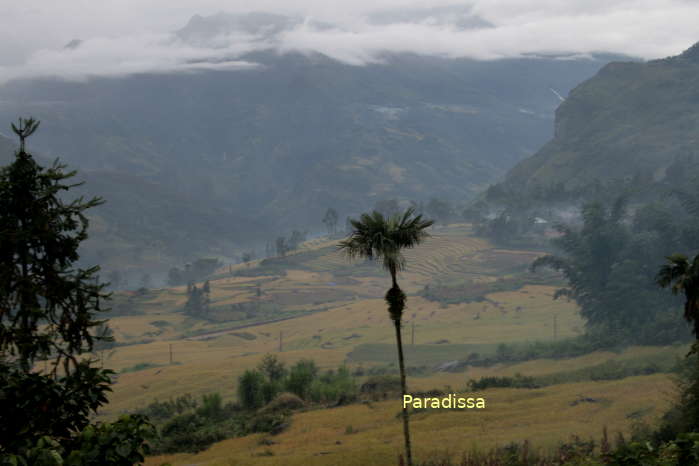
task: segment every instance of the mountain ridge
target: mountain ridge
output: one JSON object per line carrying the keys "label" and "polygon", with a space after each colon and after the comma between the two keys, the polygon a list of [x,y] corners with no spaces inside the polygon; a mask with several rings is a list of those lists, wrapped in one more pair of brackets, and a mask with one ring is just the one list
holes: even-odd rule
{"label": "mountain ridge", "polygon": [[572,190],[598,181],[606,182],[638,174],[651,177],[655,181],[662,181],[668,168],[679,159],[696,155],[696,143],[699,138],[699,113],[693,106],[699,102],[699,46],[695,45],[678,56],[641,63],[613,62],[606,65],[593,77],[574,88],[557,110],[554,137],[535,154],[519,163],[509,171],[503,182],[504,187],[520,192],[561,183]]}

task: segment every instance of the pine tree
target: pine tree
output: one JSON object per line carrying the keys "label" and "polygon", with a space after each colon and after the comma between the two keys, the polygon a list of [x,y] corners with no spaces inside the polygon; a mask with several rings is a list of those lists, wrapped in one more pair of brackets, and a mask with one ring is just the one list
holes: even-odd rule
{"label": "pine tree", "polygon": [[67,374],[78,364],[76,355],[92,350],[93,340],[91,330],[101,323],[96,316],[106,295],[103,290],[106,285],[97,283],[96,279],[99,267],[84,269],[71,267],[78,258],[78,247],[87,237],[88,222],[84,211],[104,203],[100,198],[85,200],[81,197],[69,202],[62,200],[60,193],[78,185],[65,183],[76,173],[62,171],[66,167],[55,162],[51,168],[46,169],[37,164],[32,156],[25,151],[25,139],[36,130],[39,123],[32,119],[20,120],[19,126],[12,125],[12,129],[20,138],[20,148],[14,162],[0,171],[0,230],[2,237],[0,254],[0,352],[15,360],[26,373],[38,359],[53,358],[54,374],[60,365]]}
{"label": "pine tree", "polygon": [[[65,200],[60,194],[78,185],[66,183],[76,172],[64,172],[65,166],[56,162],[48,169],[40,166],[26,150],[26,140],[39,127],[39,122],[30,118],[21,120],[11,128],[21,141],[13,163],[0,169],[0,437],[0,454],[3,464],[61,464],[69,455],[71,464],[127,465],[143,460],[144,436],[153,429],[142,416],[124,416],[114,423],[90,426],[90,419],[107,400],[106,394],[110,389],[112,371],[93,367],[94,360],[87,356],[99,341],[110,339],[104,321],[97,318],[108,295],[104,292],[105,284],[99,282],[97,266],[85,269],[76,266],[79,244],[87,238],[88,221],[84,211],[103,203],[100,198]],[[37,361],[50,361],[51,369],[42,374],[34,370]]]}

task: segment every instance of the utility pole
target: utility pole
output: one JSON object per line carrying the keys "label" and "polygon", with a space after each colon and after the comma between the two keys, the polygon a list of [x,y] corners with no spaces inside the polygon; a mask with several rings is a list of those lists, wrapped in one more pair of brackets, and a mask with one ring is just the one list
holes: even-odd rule
{"label": "utility pole", "polygon": [[557,339],[557,314],[554,314],[553,319],[553,338],[555,342]]}
{"label": "utility pole", "polygon": [[169,364],[172,365],[173,361],[172,344],[169,344]]}
{"label": "utility pole", "polygon": [[411,341],[411,345],[414,345],[415,343],[415,325],[414,321],[411,322],[412,326]]}

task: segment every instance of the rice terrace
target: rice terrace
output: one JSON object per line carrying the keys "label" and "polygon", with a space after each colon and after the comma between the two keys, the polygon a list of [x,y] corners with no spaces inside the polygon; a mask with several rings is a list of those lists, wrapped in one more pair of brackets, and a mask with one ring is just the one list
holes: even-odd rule
{"label": "rice terrace", "polygon": [[[444,448],[455,455],[470,449],[500,446],[525,437],[541,448],[551,448],[573,435],[599,437],[601,424],[613,432],[629,433],[633,423],[640,419],[651,423],[671,402],[673,386],[664,375],[642,375],[610,381],[589,381],[589,375],[608,366],[610,370],[625,368],[668,370],[685,351],[685,347],[633,347],[617,352],[599,351],[578,357],[544,358],[480,366],[463,363],[471,356],[495,357],[501,344],[517,345],[579,336],[584,325],[573,302],[551,299],[561,278],[534,274],[527,269],[539,251],[500,249],[473,235],[468,224],[437,227],[425,244],[406,254],[410,265],[402,276],[410,298],[403,329],[406,359],[415,373],[408,378],[410,389],[467,392],[467,381],[484,377],[525,375],[551,381],[551,385],[527,390],[492,388],[482,391],[489,403],[485,411],[469,413],[428,411],[414,416],[418,452],[423,457]],[[305,358],[313,359],[324,370],[344,365],[367,372],[372,368],[395,369],[395,349],[381,296],[388,282],[376,264],[362,264],[358,271],[338,254],[333,240],[308,242],[293,255],[220,270],[210,282],[212,313],[217,316],[215,321],[193,319],[180,313],[187,296],[184,287],[118,294],[114,302],[126,301],[138,315],[111,318],[110,324],[118,341],[130,343],[110,350],[104,361],[120,372],[105,417],[144,408],[153,401],[170,399],[186,392],[197,397],[217,391],[227,400],[235,400],[235,381],[245,370],[254,368],[265,353],[273,353],[288,365]],[[301,464],[318,455],[310,464],[328,464],[324,456],[333,454],[333,464],[384,464],[394,457],[399,433],[395,428],[398,402],[379,400],[371,403],[294,413],[290,429],[274,437],[274,445],[260,443],[263,434],[227,441],[201,453],[150,458],[147,464],[258,464],[262,452],[273,452],[264,464]],[[273,305],[278,312],[272,322],[248,320],[224,320],[235,304]],[[450,303],[423,298],[426,290],[444,287]],[[447,293],[456,286],[464,294],[460,299]],[[313,425],[313,442],[304,439]],[[351,422],[352,435],[344,434]],[[592,401],[575,404],[580,398]],[[356,448],[369,442],[370,448]],[[427,435],[436,429],[439,436]]]}

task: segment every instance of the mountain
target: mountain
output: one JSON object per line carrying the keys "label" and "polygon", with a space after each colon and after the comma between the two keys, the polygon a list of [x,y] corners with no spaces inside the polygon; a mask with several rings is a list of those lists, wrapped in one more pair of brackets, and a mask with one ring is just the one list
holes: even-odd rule
{"label": "mountain", "polygon": [[[224,255],[238,244],[239,238],[251,239],[247,230],[225,222],[226,212],[213,207],[199,206],[168,186],[141,176],[113,170],[84,169],[79,171],[72,181],[85,183],[72,189],[68,196],[101,197],[107,202],[88,211],[90,221],[89,238],[81,247],[81,265],[102,264],[108,270],[119,269],[124,279],[137,284],[145,269],[155,273],[156,279],[167,265],[179,265],[191,259],[190,252]],[[17,145],[9,138],[0,133],[0,165],[8,164],[13,160]],[[43,167],[51,166],[54,159],[34,150],[31,138],[28,142],[28,150]],[[68,164],[67,170],[75,169],[75,164]],[[246,219],[255,228],[263,228]],[[231,232],[229,237],[222,235],[226,231]]]}
{"label": "mountain", "polygon": [[516,165],[506,176],[503,186],[517,192],[563,183],[567,188],[574,189],[599,181],[603,182],[639,175],[658,182],[664,181],[669,173],[673,173],[672,182],[678,182],[677,176],[687,178],[690,172],[698,173],[696,159],[699,136],[699,43],[678,56],[643,63],[633,62],[612,62],[602,68],[595,76],[576,87],[555,112],[555,136],[535,154]]}
{"label": "mountain", "polygon": [[[108,233],[95,257],[107,264],[134,263],[172,265],[207,253],[229,257],[238,249],[271,240],[294,229],[322,231],[321,217],[329,206],[338,210],[342,219],[371,207],[377,200],[395,198],[426,200],[430,198],[465,199],[496,179],[551,138],[553,112],[560,102],[555,92],[564,95],[579,82],[593,75],[611,57],[601,56],[576,60],[565,57],[537,57],[491,61],[441,58],[408,54],[385,55],[380,62],[353,67],[317,53],[305,54],[260,50],[237,57],[257,65],[244,70],[148,74],[88,79],[83,82],[50,79],[16,80],[0,86],[0,129],[21,116],[33,116],[43,123],[29,145],[50,159],[58,156],[87,177],[85,189],[109,201],[100,210],[100,228]],[[263,41],[277,41],[297,22],[295,18],[261,15],[195,17],[175,35],[194,44],[212,39],[206,34],[251,34]],[[485,23],[466,18],[461,27],[489,27]],[[454,12],[438,10],[436,17],[447,18]]]}

